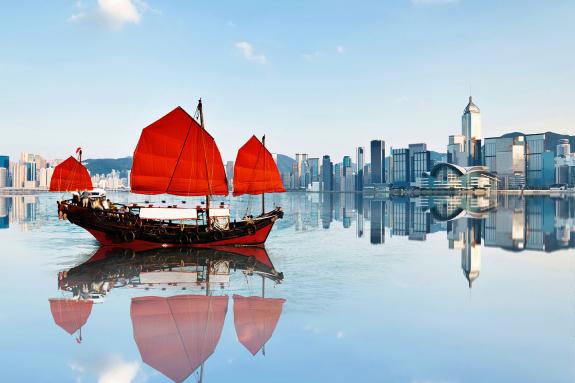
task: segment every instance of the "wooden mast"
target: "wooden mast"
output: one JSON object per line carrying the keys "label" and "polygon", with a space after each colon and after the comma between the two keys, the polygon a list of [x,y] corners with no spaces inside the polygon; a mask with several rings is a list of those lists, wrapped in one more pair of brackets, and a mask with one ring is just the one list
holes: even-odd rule
{"label": "wooden mast", "polygon": [[[266,165],[265,158],[266,160],[265,149],[265,134],[262,138],[262,143],[264,150],[264,154],[263,158],[264,162],[264,175],[266,171]],[[265,193],[266,192],[262,193],[262,202],[261,200],[262,208],[262,216],[265,212]],[[265,188],[265,185],[264,186]]]}
{"label": "wooden mast", "polygon": [[[201,97],[198,102],[198,106],[197,107],[199,114],[200,124],[203,130],[205,130],[204,121],[202,102]],[[206,196],[206,226],[209,231],[210,228],[209,216],[210,200],[210,196],[208,193]],[[207,166],[207,161],[206,163],[206,169],[209,189],[211,192],[211,188],[210,179]],[[205,155],[205,150],[204,153]]]}

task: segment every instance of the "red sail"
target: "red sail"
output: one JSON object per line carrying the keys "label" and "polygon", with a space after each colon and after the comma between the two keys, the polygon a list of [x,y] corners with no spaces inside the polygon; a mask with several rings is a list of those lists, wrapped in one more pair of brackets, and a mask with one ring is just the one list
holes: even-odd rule
{"label": "red sail", "polygon": [[254,355],[258,352],[271,337],[275,329],[281,314],[283,305],[286,299],[274,298],[264,298],[255,296],[245,297],[238,295],[234,295],[234,323],[238,340]]}
{"label": "red sail", "polygon": [[70,334],[74,333],[86,323],[91,313],[93,302],[91,301],[84,301],[69,299],[49,299],[50,307],[53,318],[56,324]]}
{"label": "red sail", "polygon": [[285,192],[277,166],[271,154],[254,135],[239,149],[234,168],[234,175],[233,182],[234,186],[233,195],[236,196],[244,194],[259,194],[271,192]]}
{"label": "red sail", "polygon": [[49,192],[62,192],[71,191],[90,190],[93,188],[90,176],[86,168],[78,161],[73,157],[71,156],[56,167],[51,179]]}
{"label": "red sail", "polygon": [[185,111],[180,106],[172,111],[147,127],[143,130],[134,153],[131,175],[131,189],[133,193],[148,194],[161,194],[165,193],[183,196],[214,195],[228,195],[227,181],[223,164],[219,150],[212,136],[204,129]]}
{"label": "red sail", "polygon": [[228,296],[220,296],[180,295],[167,298],[161,297],[140,297],[132,299],[131,308],[131,315],[134,337],[143,361],[166,376],[176,382],[182,382],[200,366],[215,350],[220,338],[227,310]]}

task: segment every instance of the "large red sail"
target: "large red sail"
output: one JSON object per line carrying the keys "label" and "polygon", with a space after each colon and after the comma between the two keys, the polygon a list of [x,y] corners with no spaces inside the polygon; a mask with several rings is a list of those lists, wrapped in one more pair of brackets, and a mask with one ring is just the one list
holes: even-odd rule
{"label": "large red sail", "polygon": [[234,167],[234,175],[233,182],[234,186],[233,195],[236,196],[244,194],[257,194],[279,192],[285,192],[277,166],[271,154],[254,135],[239,149]]}
{"label": "large red sail", "polygon": [[161,194],[165,193],[183,196],[216,195],[228,195],[227,181],[223,164],[219,150],[212,136],[204,129],[185,111],[180,106],[147,127],[143,130],[134,153],[130,184],[132,192],[143,194]]}
{"label": "large red sail", "polygon": [[64,192],[71,191],[90,190],[93,188],[90,176],[86,168],[77,160],[71,156],[70,157],[55,167],[51,180],[49,191],[54,192]]}
{"label": "large red sail", "polygon": [[275,298],[264,298],[255,296],[245,297],[238,295],[234,295],[234,323],[238,340],[254,355],[258,352],[271,337],[276,327],[278,321],[280,317],[285,299]]}
{"label": "large red sail", "polygon": [[70,334],[74,333],[82,327],[87,321],[91,313],[93,302],[91,301],[84,301],[69,299],[50,299],[49,302],[52,315],[56,324]]}
{"label": "large red sail", "polygon": [[228,296],[180,295],[166,298],[162,297],[140,297],[132,299],[131,308],[131,315],[134,337],[143,361],[176,382],[182,382],[200,366],[215,350],[220,338],[227,310]]}

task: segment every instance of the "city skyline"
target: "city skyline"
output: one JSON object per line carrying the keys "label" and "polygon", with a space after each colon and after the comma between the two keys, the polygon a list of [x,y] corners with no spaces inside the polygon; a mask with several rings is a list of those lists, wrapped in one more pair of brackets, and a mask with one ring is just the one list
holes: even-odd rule
{"label": "city skyline", "polygon": [[[3,119],[1,130],[0,152],[17,158],[20,148],[52,158],[65,158],[78,146],[84,147],[86,158],[116,158],[132,155],[140,130],[179,104],[192,113],[198,97],[205,99],[206,122],[227,160],[234,158],[236,151],[250,134],[266,135],[272,152],[329,154],[338,159],[377,136],[402,148],[413,142],[427,142],[429,149],[444,152],[444,137],[459,131],[462,102],[471,93],[483,110],[483,136],[488,137],[514,131],[572,133],[574,122],[569,110],[569,92],[573,84],[571,39],[575,28],[569,17],[575,7],[571,2],[490,2],[411,0],[381,3],[368,2],[357,8],[346,2],[304,4],[274,5],[224,3],[218,6],[194,3],[183,5],[123,0],[123,7],[109,8],[106,2],[87,1],[40,4],[28,10],[9,3],[2,15],[0,40],[5,48],[0,55],[0,72],[8,98],[0,106]],[[33,21],[24,29],[18,21],[24,18]]]}

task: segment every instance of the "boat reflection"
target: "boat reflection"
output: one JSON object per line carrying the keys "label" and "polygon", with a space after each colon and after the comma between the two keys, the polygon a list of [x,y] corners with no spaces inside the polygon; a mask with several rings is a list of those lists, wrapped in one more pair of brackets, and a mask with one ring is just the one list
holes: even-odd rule
{"label": "boat reflection", "polygon": [[[273,334],[281,315],[285,299],[265,297],[265,280],[278,284],[283,280],[283,273],[276,271],[264,248],[187,248],[162,248],[138,252],[119,248],[112,249],[100,248],[87,262],[58,274],[58,288],[69,298],[49,300],[54,322],[70,334],[79,333],[76,341],[81,342],[81,329],[87,322],[94,304],[103,302],[115,288],[130,288],[136,296],[132,297],[130,311],[134,340],[138,348],[142,361],[175,382],[182,382],[196,371],[203,381],[204,363],[214,352],[219,342],[228,308],[228,296],[225,289],[232,283],[230,277],[235,271],[249,278],[261,279],[261,296],[251,296],[233,295],[234,323],[238,340],[253,356],[261,350],[265,356],[265,345]],[[147,294],[156,290],[161,296]]]}

